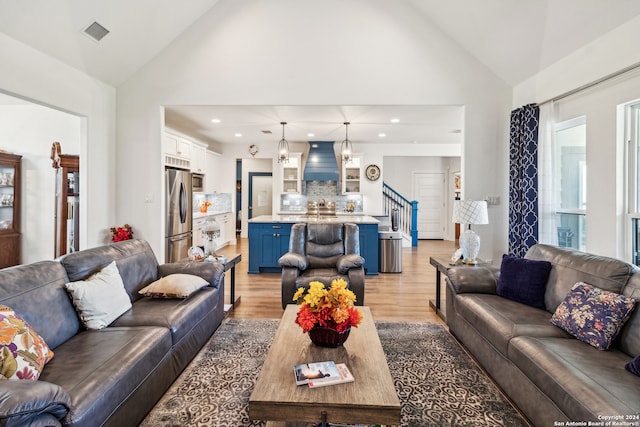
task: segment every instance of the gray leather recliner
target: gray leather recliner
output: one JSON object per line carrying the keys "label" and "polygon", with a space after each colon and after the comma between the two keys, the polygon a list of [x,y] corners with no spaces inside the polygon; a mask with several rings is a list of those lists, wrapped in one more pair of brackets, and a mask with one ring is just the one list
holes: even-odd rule
{"label": "gray leather recliner", "polygon": [[308,288],[311,281],[320,281],[328,287],[334,279],[342,278],[347,281],[349,289],[356,294],[356,305],[364,305],[364,290],[365,284],[364,259],[360,255],[359,229],[357,225],[352,223],[299,223],[292,226],[290,240],[289,251],[279,259],[279,263],[282,268],[282,303],[283,309],[289,304],[295,303],[292,298],[298,288],[303,287]]}

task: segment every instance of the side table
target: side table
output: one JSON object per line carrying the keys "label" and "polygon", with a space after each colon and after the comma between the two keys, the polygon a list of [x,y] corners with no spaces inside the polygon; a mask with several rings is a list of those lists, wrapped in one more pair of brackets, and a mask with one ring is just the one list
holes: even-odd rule
{"label": "side table", "polygon": [[231,281],[230,282],[230,304],[225,304],[224,309],[225,313],[232,309],[234,309],[236,305],[240,304],[241,296],[236,299],[235,294],[235,267],[242,260],[241,254],[235,254],[233,255],[227,256],[227,261],[224,263],[222,263],[225,272],[230,270]]}
{"label": "side table", "polygon": [[465,264],[459,261],[454,264],[450,264],[450,258],[446,257],[430,257],[430,264],[436,268],[436,295],[435,300],[430,300],[429,303],[430,307],[446,322],[446,309],[441,304],[441,296],[442,298],[441,289],[442,282],[441,275],[442,273],[446,274],[450,268],[457,267],[461,267],[474,268],[478,266],[488,265],[488,263],[478,259],[478,264],[474,265],[469,264]]}

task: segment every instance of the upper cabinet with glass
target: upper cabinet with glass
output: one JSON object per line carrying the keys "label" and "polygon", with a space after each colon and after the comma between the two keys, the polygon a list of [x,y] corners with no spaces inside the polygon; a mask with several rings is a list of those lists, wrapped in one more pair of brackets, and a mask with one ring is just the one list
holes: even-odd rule
{"label": "upper cabinet with glass", "polygon": [[7,153],[0,153],[0,268],[16,265],[20,263],[20,170],[21,156]]}
{"label": "upper cabinet with glass", "polygon": [[362,156],[354,153],[349,161],[342,161],[342,194],[357,194],[361,193],[362,162]]}
{"label": "upper cabinet with glass", "polygon": [[289,161],[284,161],[280,163],[281,167],[282,187],[282,193],[291,194],[301,194],[301,161],[302,153],[289,153]]}

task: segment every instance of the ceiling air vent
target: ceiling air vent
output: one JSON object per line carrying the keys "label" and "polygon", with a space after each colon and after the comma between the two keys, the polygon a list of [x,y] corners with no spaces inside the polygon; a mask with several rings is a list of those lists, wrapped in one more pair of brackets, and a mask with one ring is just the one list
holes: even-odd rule
{"label": "ceiling air vent", "polygon": [[261,132],[264,134],[272,134],[272,131],[270,130],[262,130]]}
{"label": "ceiling air vent", "polygon": [[110,31],[97,22],[95,21],[83,30],[83,33],[90,37],[92,39],[98,42],[102,40]]}

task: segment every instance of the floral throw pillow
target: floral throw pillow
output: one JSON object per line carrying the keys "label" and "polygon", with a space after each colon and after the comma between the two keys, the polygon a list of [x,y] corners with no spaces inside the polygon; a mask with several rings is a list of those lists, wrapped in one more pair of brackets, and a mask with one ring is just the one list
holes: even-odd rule
{"label": "floral throw pillow", "polygon": [[558,306],[551,319],[551,323],[565,330],[580,340],[589,344],[601,350],[607,350],[616,338],[620,330],[631,314],[635,304],[635,299],[601,289],[583,282],[578,282],[573,287],[562,303]]}
{"label": "floral throw pillow", "polygon": [[37,380],[40,375],[45,364],[52,359],[54,355],[45,342],[31,327],[31,326],[9,307],[0,305],[0,379],[18,379]]}

